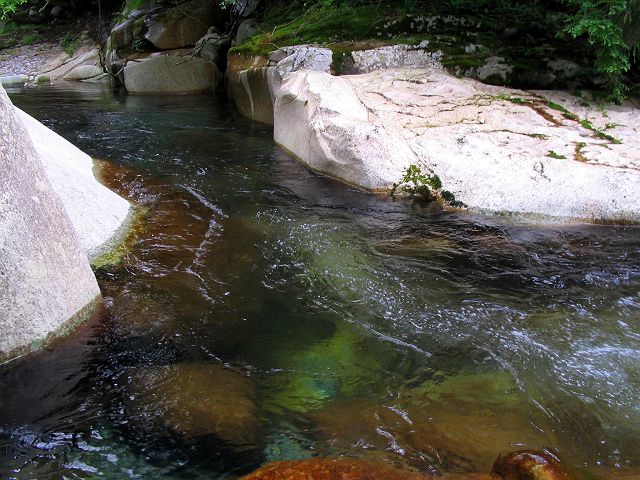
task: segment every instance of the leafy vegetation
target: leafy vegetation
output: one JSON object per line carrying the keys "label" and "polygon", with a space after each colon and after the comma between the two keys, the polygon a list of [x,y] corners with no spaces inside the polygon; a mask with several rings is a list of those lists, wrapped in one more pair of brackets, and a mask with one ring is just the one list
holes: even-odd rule
{"label": "leafy vegetation", "polygon": [[[254,55],[262,55],[283,46],[308,42],[326,45],[333,50],[338,68],[352,50],[397,43],[417,44],[426,39],[431,50],[444,52],[443,62],[446,66],[463,72],[481,67],[488,56],[499,56],[507,59],[514,71],[502,82],[517,87],[526,87],[527,79],[549,69],[545,59],[551,58],[580,59],[593,73],[585,72],[585,77],[600,85],[611,101],[620,102],[640,81],[640,65],[638,61],[640,46],[640,0],[541,0],[534,2],[522,0],[446,0],[435,2],[424,0],[299,0],[285,3],[267,2],[262,14],[262,31],[244,43],[233,48],[232,52]],[[443,22],[433,28],[432,18],[455,18],[460,22],[447,24]]]}
{"label": "leafy vegetation", "polygon": [[443,202],[456,207],[460,207],[464,206],[461,202],[457,201],[453,193],[442,189],[443,185],[439,177],[433,173],[424,173],[418,165],[412,164],[405,171],[400,183],[394,184],[390,193],[392,196],[399,192],[403,192],[424,200],[432,200],[435,196],[440,198]]}
{"label": "leafy vegetation", "polygon": [[72,55],[77,50],[81,43],[81,39],[77,34],[67,33],[60,38],[59,43],[63,49],[68,55]]}
{"label": "leafy vegetation", "polygon": [[26,0],[0,0],[0,18],[4,18],[9,15],[15,12],[17,7],[26,2]]}

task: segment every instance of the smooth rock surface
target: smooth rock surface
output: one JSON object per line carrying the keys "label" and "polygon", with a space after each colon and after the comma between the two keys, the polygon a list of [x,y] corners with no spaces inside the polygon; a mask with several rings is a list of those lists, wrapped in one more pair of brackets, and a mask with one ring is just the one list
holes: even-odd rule
{"label": "smooth rock surface", "polygon": [[52,59],[42,66],[39,72],[41,74],[46,74],[52,82],[64,77],[77,67],[82,66],[100,66],[99,51],[98,47],[89,44],[82,47],[71,56],[66,53],[63,53]]}
{"label": "smooth rock surface", "polygon": [[217,3],[209,0],[192,0],[176,6],[165,11],[146,18],[147,29],[145,36],[156,48],[164,50],[194,46],[196,42],[206,34],[211,25],[222,28],[222,16]]}
{"label": "smooth rock surface", "polygon": [[[359,75],[335,77],[319,72],[299,71],[288,74],[276,95],[274,131],[275,140],[315,170],[372,191],[387,191],[402,178],[404,170],[412,163],[439,176],[446,190],[453,192],[457,199],[473,209],[584,221],[640,221],[640,120],[640,105],[629,102],[619,107],[601,107],[594,103],[579,107],[583,100],[561,92],[529,92],[487,85],[474,80],[454,77],[438,66],[423,69],[390,69]],[[577,121],[567,118],[560,109],[565,108],[576,116]]]}
{"label": "smooth rock surface", "polygon": [[62,202],[52,188],[39,157],[25,128],[4,91],[0,88],[0,215],[0,362],[22,352],[36,348],[50,335],[58,332],[67,324],[82,319],[82,315],[100,295],[97,283]]}
{"label": "smooth rock surface", "polygon": [[126,220],[131,207],[127,201],[98,182],[93,175],[93,162],[91,157],[51,130],[27,114],[16,108],[16,114],[28,134],[51,185],[61,200],[87,256],[92,259],[110,248],[118,236],[119,230]]}
{"label": "smooth rock surface", "polygon": [[236,54],[229,57],[227,72],[229,93],[240,113],[254,120],[273,125],[274,121],[274,112],[273,105],[276,94],[280,89],[284,77],[292,72],[304,69],[313,71],[330,72],[332,57],[332,50],[306,45],[300,45],[291,47],[284,47],[271,53],[268,58],[259,56],[251,57]]}
{"label": "smooth rock surface", "polygon": [[96,65],[80,65],[75,67],[68,73],[62,78],[65,80],[78,81],[90,79],[99,76],[103,74],[103,71],[101,67]]}
{"label": "smooth rock surface", "polygon": [[219,71],[213,62],[188,56],[182,57],[162,54],[140,62],[130,61],[124,69],[125,86],[128,92],[134,94],[160,94],[164,93],[181,94],[188,94],[208,92],[212,92],[216,85],[219,78]]}

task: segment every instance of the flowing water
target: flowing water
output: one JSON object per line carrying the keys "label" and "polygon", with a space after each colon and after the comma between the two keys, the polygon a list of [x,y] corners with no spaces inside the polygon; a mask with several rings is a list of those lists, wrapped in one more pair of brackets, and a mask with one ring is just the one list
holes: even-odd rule
{"label": "flowing water", "polygon": [[542,226],[477,215],[443,212],[434,206],[362,193],[308,172],[273,144],[270,129],[240,118],[224,101],[210,97],[133,97],[92,86],[47,87],[9,92],[16,104],[96,158],[110,160],[102,166],[106,183],[140,205],[136,232],[121,263],[96,270],[105,301],[102,310],[74,334],[46,350],[0,367],[0,478],[68,479],[73,478],[234,478],[269,460],[343,455],[388,460],[429,473],[488,471],[498,454],[525,448],[553,448],[571,466],[609,478],[640,478],[633,472],[640,462],[640,228],[631,226]]}

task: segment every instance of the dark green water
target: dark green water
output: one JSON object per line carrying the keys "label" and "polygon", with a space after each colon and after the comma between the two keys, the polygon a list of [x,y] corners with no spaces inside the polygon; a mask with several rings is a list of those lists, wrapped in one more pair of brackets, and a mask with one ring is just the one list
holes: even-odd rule
{"label": "dark green water", "polygon": [[[102,312],[76,334],[48,350],[0,367],[0,478],[194,478],[234,478],[267,461],[322,455],[345,455],[395,461],[426,472],[488,472],[497,454],[524,448],[555,448],[568,465],[617,479],[640,464],[640,227],[535,226],[487,217],[442,212],[433,207],[361,193],[308,172],[273,145],[270,130],[239,117],[223,102],[210,97],[128,97],[85,85],[74,89],[46,88],[9,92],[14,103],[95,157],[136,169],[122,173],[122,188],[146,207],[146,225],[123,264],[96,272],[106,301]],[[201,394],[217,407],[213,415],[225,419],[249,410],[242,428],[227,428],[222,420],[203,434],[197,398]],[[177,405],[176,395],[186,391],[197,400]],[[194,380],[186,386],[174,380],[186,376]],[[180,420],[193,428],[176,428]]]}

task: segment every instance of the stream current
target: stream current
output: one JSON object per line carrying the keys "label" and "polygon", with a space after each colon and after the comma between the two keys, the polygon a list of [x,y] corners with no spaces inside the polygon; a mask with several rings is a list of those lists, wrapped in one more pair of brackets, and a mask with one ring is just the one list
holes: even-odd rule
{"label": "stream current", "polygon": [[488,472],[498,454],[515,450],[553,448],[570,466],[608,478],[640,478],[632,473],[640,462],[640,227],[534,225],[498,217],[444,212],[435,206],[363,193],[309,172],[274,145],[270,128],[243,119],[224,101],[211,97],[134,97],[91,85],[8,91],[15,104],[103,163],[105,183],[140,205],[136,233],[122,262],[95,270],[105,299],[103,309],[73,334],[45,350],[0,366],[0,478],[70,479],[75,478],[235,478],[267,461],[342,455],[390,461],[429,473]]}

